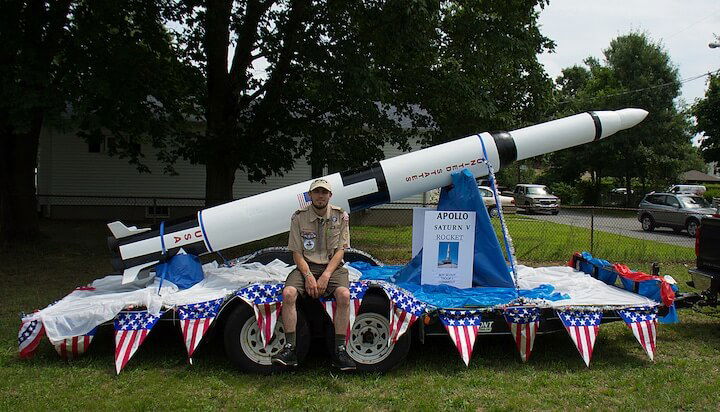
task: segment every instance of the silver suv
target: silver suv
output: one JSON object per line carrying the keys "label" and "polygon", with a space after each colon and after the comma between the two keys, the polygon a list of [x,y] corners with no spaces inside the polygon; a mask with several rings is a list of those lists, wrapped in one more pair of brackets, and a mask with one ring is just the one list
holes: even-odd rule
{"label": "silver suv", "polygon": [[514,193],[515,203],[516,207],[524,209],[528,213],[539,211],[548,211],[555,215],[559,214],[560,204],[560,199],[549,192],[548,188],[544,185],[532,184],[518,184],[515,188]]}
{"label": "silver suv", "polygon": [[641,222],[643,231],[651,231],[658,227],[671,227],[676,232],[681,232],[684,228],[689,236],[695,237],[698,226],[701,219],[706,216],[711,216],[717,212],[704,198],[693,194],[651,193],[645,196],[639,205],[638,220]]}

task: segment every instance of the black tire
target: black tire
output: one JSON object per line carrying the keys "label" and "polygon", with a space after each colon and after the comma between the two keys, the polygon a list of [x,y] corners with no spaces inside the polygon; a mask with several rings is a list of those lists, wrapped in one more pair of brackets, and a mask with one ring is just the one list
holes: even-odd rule
{"label": "black tire", "polygon": [[559,214],[559,210],[554,210],[550,213],[553,215],[557,215]]}
{"label": "black tire", "polygon": [[[224,334],[225,351],[232,364],[243,371],[263,374],[288,369],[287,367],[272,365],[269,357],[278,352],[285,345],[285,338],[281,320],[277,323],[273,338],[266,347],[262,347],[262,342],[253,310],[249,305],[242,303],[233,308],[225,325]],[[297,316],[298,321],[296,329],[297,351],[298,361],[302,362],[309,350],[311,337],[308,326],[302,311],[298,307]]]}
{"label": "black tire", "polygon": [[687,220],[685,229],[686,228],[689,237],[695,238],[696,236],[697,228],[698,230],[700,224],[698,220],[693,218],[691,218]]}
{"label": "black tire", "polygon": [[[400,364],[405,358],[409,352],[411,343],[410,329],[392,346],[388,346],[389,332],[389,302],[386,296],[369,291],[364,298],[358,315],[352,328],[347,348],[348,353],[357,364],[357,372],[386,372]],[[334,353],[334,340],[333,333],[334,329],[330,326],[327,342],[330,353]]]}
{"label": "black tire", "polygon": [[654,230],[655,228],[655,224],[654,220],[651,215],[646,214],[641,217],[641,222],[642,230],[645,231],[650,232]]}
{"label": "black tire", "polygon": [[526,214],[533,214],[534,211],[533,210],[531,207],[529,202],[526,202],[524,207]]}
{"label": "black tire", "polygon": [[499,216],[499,212],[496,206],[492,206],[488,208],[488,213],[491,218],[498,218]]}

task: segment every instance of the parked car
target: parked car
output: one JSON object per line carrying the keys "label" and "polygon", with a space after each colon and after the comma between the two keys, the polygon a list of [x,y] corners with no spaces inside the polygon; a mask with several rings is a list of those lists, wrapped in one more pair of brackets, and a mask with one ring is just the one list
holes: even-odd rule
{"label": "parked car", "polygon": [[701,196],[707,191],[706,187],[703,185],[687,185],[681,184],[683,185],[674,185],[668,188],[667,192],[675,194],[692,194],[696,195]]}
{"label": "parked car", "polygon": [[[628,189],[624,187],[619,187],[621,188],[615,188],[611,190],[611,193],[623,195],[626,195],[628,191]],[[631,188],[630,190],[630,194],[634,193],[634,192]]]}
{"label": "parked car", "polygon": [[543,211],[551,212],[554,215],[558,215],[560,208],[560,198],[552,194],[545,185],[534,184],[519,184],[515,186],[514,197],[516,207],[524,209],[528,213]]}
{"label": "parked car", "polygon": [[711,216],[717,212],[703,197],[694,194],[650,193],[645,196],[639,205],[638,219],[641,223],[643,231],[651,231],[658,227],[667,227],[672,228],[676,233],[686,229],[688,236],[695,237],[697,229],[702,218]]}
{"label": "parked car", "polygon": [[[488,210],[489,215],[492,217],[499,217],[499,212],[497,208],[494,195],[491,188],[486,186],[477,186],[483,199],[483,201]],[[499,198],[503,212],[515,213],[516,209],[514,197],[505,196],[499,194]]]}

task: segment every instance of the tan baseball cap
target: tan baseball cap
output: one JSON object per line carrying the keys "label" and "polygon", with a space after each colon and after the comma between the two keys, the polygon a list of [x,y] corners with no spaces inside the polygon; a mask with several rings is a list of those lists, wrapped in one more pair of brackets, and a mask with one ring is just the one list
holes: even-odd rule
{"label": "tan baseball cap", "polygon": [[313,181],[310,187],[309,191],[312,191],[317,188],[320,187],[324,188],[331,192],[332,192],[332,188],[330,184],[327,180],[323,179],[315,179],[317,180]]}

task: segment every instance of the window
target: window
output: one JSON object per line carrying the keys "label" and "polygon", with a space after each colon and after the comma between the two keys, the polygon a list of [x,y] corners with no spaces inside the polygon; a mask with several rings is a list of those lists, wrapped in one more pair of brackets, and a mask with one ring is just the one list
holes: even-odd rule
{"label": "window", "polygon": [[679,207],[679,203],[676,197],[674,196],[665,196],[665,204],[672,207]]}
{"label": "window", "polygon": [[100,153],[101,151],[102,141],[103,140],[99,139],[92,138],[88,140],[88,152],[91,153]]}
{"label": "window", "polygon": [[646,201],[650,203],[655,204],[661,205],[664,204],[663,197],[664,196],[658,195],[649,195],[646,197]]}
{"label": "window", "polygon": [[146,217],[151,218],[169,218],[169,210],[168,206],[160,206],[154,205],[156,206],[146,206]]}

